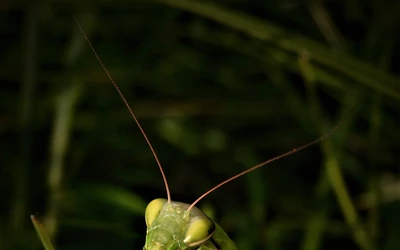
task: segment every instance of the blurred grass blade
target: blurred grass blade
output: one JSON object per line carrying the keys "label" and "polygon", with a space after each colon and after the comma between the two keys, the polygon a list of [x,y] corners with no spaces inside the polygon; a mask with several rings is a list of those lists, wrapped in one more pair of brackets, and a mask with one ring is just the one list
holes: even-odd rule
{"label": "blurred grass blade", "polygon": [[249,35],[249,36],[264,42],[271,43],[278,47],[282,51],[289,54],[297,54],[304,50],[310,51],[310,60],[314,63],[323,65],[337,71],[353,80],[396,99],[400,99],[400,89],[398,85],[399,78],[385,71],[378,69],[372,65],[340,50],[333,50],[325,45],[309,38],[289,31],[282,27],[261,19],[256,18],[247,14],[231,10],[220,5],[198,1],[178,0],[156,0],[171,6],[176,7],[209,19]]}
{"label": "blurred grass blade", "polygon": [[36,219],[34,215],[31,215],[31,219],[37,233],[40,238],[43,245],[46,250],[55,250],[55,249],[52,244],[50,239],[43,226],[42,223],[40,223],[38,219]]}
{"label": "blurred grass blade", "polygon": [[[67,76],[64,83],[54,82],[55,85],[61,85],[66,86],[59,93],[59,95],[55,101],[54,108],[55,117],[52,130],[49,159],[48,178],[49,198],[48,209],[43,222],[47,229],[48,234],[52,237],[57,233],[58,227],[58,222],[57,218],[59,213],[59,207],[62,202],[60,194],[63,189],[63,183],[65,168],[65,164],[64,160],[69,149],[69,143],[76,113],[76,107],[78,103],[82,89],[82,82],[81,77],[73,72],[70,66],[78,59],[81,52],[85,47],[85,42],[80,33],[75,27],[75,31],[66,53],[64,61],[66,66],[65,72]],[[85,14],[80,18],[85,22],[84,24],[90,27],[94,18],[91,13]]]}

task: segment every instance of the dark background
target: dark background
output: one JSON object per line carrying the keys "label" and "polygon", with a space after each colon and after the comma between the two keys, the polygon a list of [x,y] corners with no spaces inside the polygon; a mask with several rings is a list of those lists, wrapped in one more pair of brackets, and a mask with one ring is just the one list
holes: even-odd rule
{"label": "dark background", "polygon": [[0,249],[42,249],[30,220],[30,214],[37,214],[53,238],[58,249],[143,249],[145,234],[144,209],[151,199],[166,196],[162,179],[151,152],[129,113],[90,49],[73,18],[77,18],[140,120],[164,167],[173,199],[189,203],[220,182],[256,164],[313,140],[328,132],[345,116],[345,121],[328,140],[257,170],[224,186],[197,204],[226,230],[240,249],[301,250],[332,249],[399,249],[400,218],[399,211],[400,184],[398,180],[400,139],[399,125],[400,83],[398,75],[400,1],[326,1],[314,0],[248,1],[240,0],[210,1],[174,0],[144,1],[103,0],[86,2],[72,1],[13,1],[1,3],[0,104]]}

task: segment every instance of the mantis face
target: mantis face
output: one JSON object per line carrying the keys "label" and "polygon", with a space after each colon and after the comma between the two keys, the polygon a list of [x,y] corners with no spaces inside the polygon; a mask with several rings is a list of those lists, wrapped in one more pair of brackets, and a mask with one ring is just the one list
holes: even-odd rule
{"label": "mantis face", "polygon": [[145,217],[147,228],[146,242],[144,248],[147,250],[158,250],[165,249],[172,250],[195,249],[209,240],[213,236],[216,227],[213,221],[199,209],[195,207],[188,211],[190,205],[185,203],[172,201],[170,203],[165,199],[158,198],[150,202],[146,209]]}

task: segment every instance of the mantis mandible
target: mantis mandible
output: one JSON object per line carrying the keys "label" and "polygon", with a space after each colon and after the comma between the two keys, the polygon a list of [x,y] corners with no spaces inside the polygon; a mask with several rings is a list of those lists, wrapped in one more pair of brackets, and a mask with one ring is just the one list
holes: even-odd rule
{"label": "mantis mandible", "polygon": [[150,202],[147,207],[145,213],[145,217],[147,228],[146,242],[143,250],[179,250],[190,249],[209,250],[213,249],[230,250],[235,250],[236,246],[220,226],[211,219],[203,212],[195,206],[199,201],[215,190],[239,177],[277,160],[307,148],[329,137],[341,124],[344,119],[341,120],[331,131],[315,140],[263,162],[244,171],[224,181],[207,191],[191,204],[172,201],[166,177],[158,157],[147,136],[127,101],[116,83],[98,55],[85,33],[79,22],[75,19],[84,37],[92,51],[128,109],[135,122],[147,143],[153,155],[161,173],[165,186],[167,194],[167,199],[158,198]]}

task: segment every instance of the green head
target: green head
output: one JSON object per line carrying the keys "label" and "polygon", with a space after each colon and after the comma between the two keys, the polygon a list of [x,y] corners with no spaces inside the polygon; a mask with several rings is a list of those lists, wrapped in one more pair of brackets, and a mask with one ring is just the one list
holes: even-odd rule
{"label": "green head", "polygon": [[169,204],[168,200],[159,198],[150,202],[146,208],[145,217],[147,228],[146,242],[144,248],[147,250],[174,250],[195,249],[209,240],[213,236],[216,227],[213,221],[199,209],[196,206],[189,210],[190,205],[185,203],[171,201]]}

